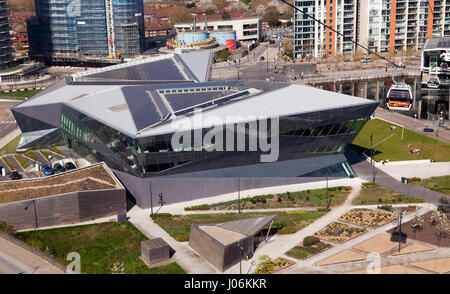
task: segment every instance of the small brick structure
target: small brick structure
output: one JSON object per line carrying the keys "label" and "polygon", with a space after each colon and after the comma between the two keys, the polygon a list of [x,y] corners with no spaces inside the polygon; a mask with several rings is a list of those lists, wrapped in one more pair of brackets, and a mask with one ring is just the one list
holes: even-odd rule
{"label": "small brick structure", "polygon": [[157,238],[148,240],[141,242],[142,259],[148,264],[150,265],[167,261],[170,259],[170,246],[161,238]]}

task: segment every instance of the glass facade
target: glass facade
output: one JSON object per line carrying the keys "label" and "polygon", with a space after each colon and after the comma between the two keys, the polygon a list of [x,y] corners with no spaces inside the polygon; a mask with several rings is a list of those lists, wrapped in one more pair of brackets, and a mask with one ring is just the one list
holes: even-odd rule
{"label": "glass facade", "polygon": [[[243,125],[245,130],[245,148],[240,150],[237,146],[238,138],[244,132],[238,132],[237,126],[233,124],[233,151],[226,151],[226,141],[211,140],[216,150],[211,151],[212,145],[208,145],[204,139],[199,143],[194,140],[194,132],[189,132],[190,146],[183,142],[183,147],[177,150],[172,149],[172,134],[145,137],[136,139],[126,135],[68,107],[63,105],[61,119],[61,126],[62,134],[65,144],[83,156],[91,155],[96,161],[104,161],[112,168],[141,177],[151,177],[205,170],[258,164],[261,163],[261,155],[269,152],[256,151],[254,143],[259,140],[248,131],[249,125],[257,123],[251,122]],[[334,154],[343,153],[347,144],[351,142],[364,125],[373,110],[373,104],[359,107],[353,107],[346,109],[335,109],[280,118],[279,123],[279,161]],[[226,132],[232,125],[223,128],[221,135],[225,138],[230,135]],[[205,138],[210,129],[202,129],[201,138]],[[269,121],[267,127],[270,135],[271,126]]]}
{"label": "glass facade", "polygon": [[8,67],[13,58],[12,54],[11,43],[11,38],[9,32],[10,30],[8,16],[8,9],[6,4],[6,0],[1,0],[0,3],[0,69],[4,69]]}
{"label": "glass facade", "polygon": [[[30,56],[34,58],[45,57],[51,57],[55,55],[72,55],[105,57],[109,55],[108,45],[107,22],[106,16],[107,10],[104,0],[45,0],[35,2],[37,16],[27,21],[30,46]],[[143,42],[144,34],[142,8],[142,0],[113,0],[112,5],[112,14],[114,18],[114,38],[116,51],[122,51],[124,57],[140,54],[143,50]]]}

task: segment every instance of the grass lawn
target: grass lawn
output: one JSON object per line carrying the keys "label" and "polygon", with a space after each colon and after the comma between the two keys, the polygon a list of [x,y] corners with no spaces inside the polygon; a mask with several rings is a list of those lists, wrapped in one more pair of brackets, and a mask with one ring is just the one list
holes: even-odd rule
{"label": "grass lawn", "polygon": [[324,215],[326,212],[312,211],[293,212],[253,213],[248,212],[239,214],[235,213],[200,214],[182,215],[156,214],[151,216],[155,223],[160,226],[169,233],[172,237],[181,242],[189,240],[190,229],[192,224],[212,224],[232,221],[241,219],[245,219],[255,217],[260,217],[275,214],[279,215],[275,219],[272,228],[281,234],[290,234],[294,233],[308,225],[318,218]]}
{"label": "grass lawn", "polygon": [[20,157],[15,155],[14,157],[21,166],[21,167],[25,169],[25,168],[31,163],[27,161]]}
{"label": "grass lawn", "polygon": [[304,259],[320,252],[332,246],[326,243],[319,241],[318,243],[311,246],[301,246],[299,245],[286,252],[286,255],[293,257],[297,259]]}
{"label": "grass lawn", "polygon": [[43,156],[45,158],[48,160],[51,155],[50,153],[43,150],[39,150],[39,151]]}
{"label": "grass lawn", "polygon": [[1,73],[7,72],[11,72],[22,68],[26,66],[22,65],[18,65],[16,66],[7,68],[0,70]]}
{"label": "grass lawn", "polygon": [[38,159],[36,155],[32,152],[31,151],[27,151],[22,154],[36,161],[38,161]]}
{"label": "grass lawn", "polygon": [[450,175],[445,176],[437,177],[432,177],[427,179],[423,179],[419,181],[412,181],[409,183],[413,184],[418,185],[431,190],[442,193],[450,195]]}
{"label": "grass lawn", "polygon": [[[371,147],[370,136],[373,132],[374,158],[377,161],[389,159],[389,161],[415,160],[424,159],[432,159],[436,161],[449,161],[450,157],[450,144],[412,131],[405,128],[403,138],[401,140],[402,127],[395,125],[395,130],[390,130],[390,123],[377,119],[373,119],[368,121],[350,146],[351,148],[359,153],[363,152]],[[410,153],[410,149],[409,144],[412,144],[412,149],[419,149],[420,153]],[[370,150],[365,153],[370,156]]]}
{"label": "grass lawn", "polygon": [[62,156],[65,155],[55,146],[51,147],[48,149],[53,152]]}
{"label": "grass lawn", "polygon": [[15,169],[10,162],[6,157],[2,157],[3,162],[6,164],[11,171],[14,170],[15,170]]}
{"label": "grass lawn", "polygon": [[16,153],[16,149],[19,143],[21,136],[22,135],[19,135],[12,140],[6,145],[1,149],[0,150],[0,155],[7,154]]}
{"label": "grass lawn", "polygon": [[148,239],[142,233],[129,222],[116,223],[116,222],[105,223],[62,228],[16,233],[16,237],[41,250],[51,254],[58,260],[66,264],[70,263],[66,259],[67,254],[71,252],[78,252],[81,257],[81,272],[89,274],[104,274],[111,273],[110,268],[114,262],[120,261],[124,263],[125,267],[125,273],[134,273],[163,274],[170,273],[181,274],[186,272],[177,264],[173,263],[160,267],[149,269],[140,258],[141,252],[141,247],[140,242]]}
{"label": "grass lawn", "polygon": [[365,205],[388,204],[413,203],[423,203],[425,200],[406,196],[400,193],[393,191],[387,189],[375,183],[368,182],[362,184],[362,188],[360,194],[353,200],[352,205]]}
{"label": "grass lawn", "polygon": [[12,92],[11,91],[7,92],[0,92],[0,96],[3,98],[7,99],[20,100],[24,100],[25,98],[29,98],[35,95],[41,91],[43,90],[41,89],[34,89],[32,90],[28,90]]}
{"label": "grass lawn", "polygon": [[[246,209],[284,208],[289,207],[326,207],[326,189],[316,189],[314,190],[309,190],[294,192],[290,192],[278,194],[272,194],[241,199],[241,208]],[[333,187],[328,189],[328,200],[331,206],[337,206],[342,204],[351,192],[351,187],[345,186],[340,187]],[[185,208],[185,210],[207,210],[211,209],[218,210],[238,210],[238,200],[231,200],[233,201],[222,202],[209,205],[204,204],[204,205]]]}

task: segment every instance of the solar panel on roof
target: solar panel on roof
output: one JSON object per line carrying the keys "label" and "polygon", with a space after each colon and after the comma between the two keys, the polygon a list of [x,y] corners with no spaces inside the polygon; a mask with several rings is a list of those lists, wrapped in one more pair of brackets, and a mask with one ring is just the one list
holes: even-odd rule
{"label": "solar panel on roof", "polygon": [[178,111],[175,112],[176,115],[183,115],[191,112],[194,111],[194,108],[204,108],[209,107],[213,105],[221,104],[229,101],[243,96],[249,94],[249,92],[247,91],[242,91],[244,92],[240,92],[230,95],[226,96],[222,98],[216,99],[210,101],[206,101],[205,103],[191,107]]}
{"label": "solar panel on roof", "polygon": [[187,108],[215,98],[219,96],[219,95],[223,96],[225,92],[200,92],[196,93],[190,93],[170,94],[166,94],[165,97],[169,102],[173,109],[175,111]]}
{"label": "solar panel on roof", "polygon": [[126,87],[121,89],[122,90],[137,130],[141,130],[160,121],[161,121],[161,117],[152,101],[142,87]]}

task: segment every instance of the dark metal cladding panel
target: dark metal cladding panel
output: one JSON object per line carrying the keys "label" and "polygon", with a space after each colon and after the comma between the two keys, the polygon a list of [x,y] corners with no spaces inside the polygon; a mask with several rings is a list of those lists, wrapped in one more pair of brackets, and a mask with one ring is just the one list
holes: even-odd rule
{"label": "dark metal cladding panel", "polygon": [[278,215],[271,215],[269,216],[252,218],[241,220],[217,224],[217,226],[237,232],[249,236],[253,236],[261,230],[274,219]]}
{"label": "dark metal cladding panel", "polygon": [[159,122],[161,118],[154,104],[149,96],[146,92],[143,87],[123,87],[122,90],[135,124],[138,131],[153,124]]}
{"label": "dark metal cladding panel", "polygon": [[125,80],[185,80],[185,78],[177,67],[172,59],[164,59],[143,64],[127,67],[90,75],[86,77],[87,79],[92,78],[106,79]]}

